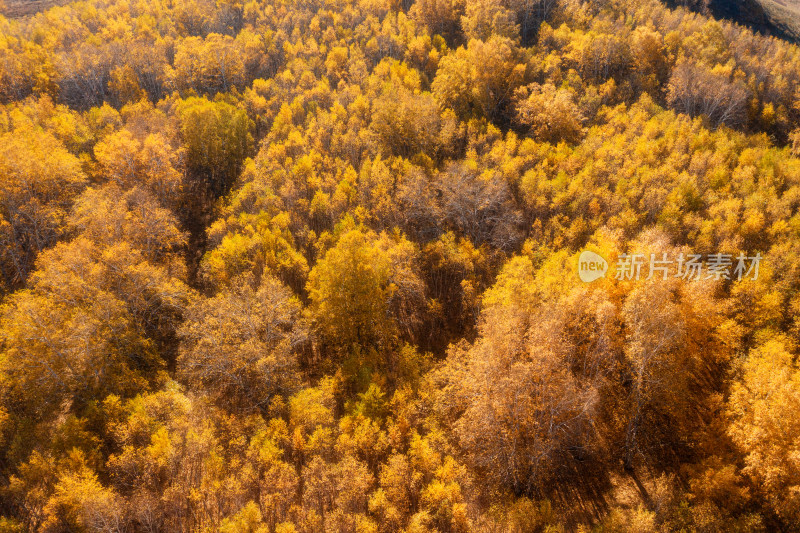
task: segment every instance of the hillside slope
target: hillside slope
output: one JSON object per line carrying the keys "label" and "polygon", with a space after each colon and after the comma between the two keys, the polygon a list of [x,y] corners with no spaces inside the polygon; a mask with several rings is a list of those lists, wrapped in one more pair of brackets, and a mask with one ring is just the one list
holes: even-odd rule
{"label": "hillside slope", "polygon": [[796,0],[711,0],[707,2],[696,2],[688,4],[696,11],[701,11],[716,18],[730,20],[741,24],[762,33],[779,37],[795,42],[800,42],[800,1]]}
{"label": "hillside slope", "polygon": [[18,18],[28,16],[45,10],[57,5],[65,5],[69,0],[7,0],[4,2],[0,2],[0,14],[10,18]]}

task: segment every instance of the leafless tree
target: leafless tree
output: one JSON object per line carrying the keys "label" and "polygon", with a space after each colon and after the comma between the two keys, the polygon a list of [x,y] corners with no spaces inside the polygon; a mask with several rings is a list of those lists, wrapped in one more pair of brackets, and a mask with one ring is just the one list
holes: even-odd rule
{"label": "leafless tree", "polygon": [[729,76],[715,73],[701,65],[684,62],[676,67],[669,81],[667,99],[674,110],[693,116],[704,115],[713,127],[724,125],[733,127],[742,125],[746,119],[746,107],[748,96],[748,91],[742,82],[737,80],[731,80]]}

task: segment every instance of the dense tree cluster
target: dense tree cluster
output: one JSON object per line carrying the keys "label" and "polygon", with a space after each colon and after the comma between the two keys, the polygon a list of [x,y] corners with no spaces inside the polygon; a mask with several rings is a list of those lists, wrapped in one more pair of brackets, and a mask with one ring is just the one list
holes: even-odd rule
{"label": "dense tree cluster", "polygon": [[[0,531],[157,531],[290,532],[795,531],[800,523],[800,365],[800,47],[652,0],[406,0],[180,1],[80,0],[20,20],[0,18]],[[614,263],[626,253],[761,255],[760,275],[754,279],[601,279],[587,285],[576,276],[577,255],[586,248]]]}

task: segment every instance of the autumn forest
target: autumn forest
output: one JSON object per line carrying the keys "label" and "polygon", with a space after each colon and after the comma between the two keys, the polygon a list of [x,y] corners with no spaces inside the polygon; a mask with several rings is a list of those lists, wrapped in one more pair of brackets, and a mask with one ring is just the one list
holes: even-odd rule
{"label": "autumn forest", "polygon": [[[444,533],[800,531],[800,47],[682,5],[651,0],[78,0],[22,17],[0,17],[0,532]],[[584,251],[608,266],[589,281],[578,276]],[[653,264],[668,257],[672,267],[653,274]]]}

